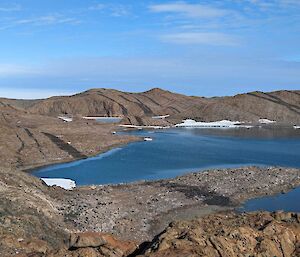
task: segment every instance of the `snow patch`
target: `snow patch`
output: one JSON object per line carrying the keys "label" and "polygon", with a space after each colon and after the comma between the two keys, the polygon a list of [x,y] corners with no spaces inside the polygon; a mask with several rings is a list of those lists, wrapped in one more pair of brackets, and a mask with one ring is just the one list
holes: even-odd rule
{"label": "snow patch", "polygon": [[242,127],[247,128],[253,127],[251,126],[243,125],[243,123],[238,121],[234,121],[224,120],[212,122],[196,122],[195,120],[189,119],[187,119],[182,122],[184,123],[176,124],[175,127],[188,127],[207,128],[238,128]]}
{"label": "snow patch", "polygon": [[66,122],[71,122],[74,120],[72,118],[63,116],[58,116],[58,118]]}
{"label": "snow patch", "polygon": [[163,115],[159,116],[153,116],[152,119],[164,119],[169,117],[171,115]]}
{"label": "snow patch", "polygon": [[120,127],[127,128],[143,129],[159,129],[170,128],[170,126],[147,126],[131,125],[119,125]]}
{"label": "snow patch", "polygon": [[122,117],[116,116],[86,116],[81,118],[89,120],[106,119],[122,119]]}
{"label": "snow patch", "polygon": [[276,123],[276,121],[265,119],[259,119],[258,122],[262,124],[269,124]]}
{"label": "snow patch", "polygon": [[76,187],[76,182],[70,179],[64,179],[48,178],[40,178],[49,186],[58,186],[63,188],[67,190],[71,190]]}

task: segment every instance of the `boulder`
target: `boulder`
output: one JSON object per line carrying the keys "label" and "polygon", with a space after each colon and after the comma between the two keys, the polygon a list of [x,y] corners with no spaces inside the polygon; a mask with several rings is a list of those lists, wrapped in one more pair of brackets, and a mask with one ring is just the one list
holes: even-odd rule
{"label": "boulder", "polygon": [[69,244],[69,248],[72,249],[80,248],[93,247],[98,247],[106,244],[107,243],[104,237],[103,238],[103,234],[94,232],[85,232],[83,233],[75,233],[70,235]]}

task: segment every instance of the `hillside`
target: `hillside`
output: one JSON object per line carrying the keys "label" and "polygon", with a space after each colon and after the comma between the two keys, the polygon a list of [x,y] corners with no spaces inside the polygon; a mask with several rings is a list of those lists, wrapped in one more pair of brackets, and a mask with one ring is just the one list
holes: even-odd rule
{"label": "hillside", "polygon": [[1,153],[0,158],[1,167],[28,168],[32,166],[37,166],[51,164],[57,162],[64,162],[87,157],[109,149],[117,145],[127,143],[133,140],[133,137],[125,136],[112,135],[111,130],[113,129],[111,125],[102,124],[102,125],[92,122],[85,121],[81,119],[75,120],[71,123],[66,123],[57,118],[43,115],[32,114],[25,110],[19,109],[7,104],[0,104],[0,149]]}
{"label": "hillside", "polygon": [[193,118],[199,121],[213,121],[225,119],[244,121],[257,122],[260,117],[287,123],[300,123],[300,91],[288,91],[286,90],[267,93],[261,92],[252,92],[229,97],[221,97],[209,98],[186,96],[156,88],[154,89],[140,93],[130,93],[109,89],[93,89],[71,96],[52,97],[44,100],[22,100],[0,99],[0,103],[5,103],[15,108],[22,109],[32,114],[55,116],[65,114],[76,116],[120,116],[126,118],[128,117],[127,122],[138,125],[143,123],[147,124],[151,123],[150,118],[155,115],[170,115],[168,120],[172,123],[177,122],[185,118]]}

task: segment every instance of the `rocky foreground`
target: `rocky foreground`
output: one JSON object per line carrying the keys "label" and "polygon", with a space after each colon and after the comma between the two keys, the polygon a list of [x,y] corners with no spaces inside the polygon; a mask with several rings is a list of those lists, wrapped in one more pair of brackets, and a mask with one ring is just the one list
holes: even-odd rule
{"label": "rocky foreground", "polygon": [[150,244],[140,251],[140,255],[136,252],[137,256],[158,257],[188,257],[195,257],[199,256],[208,257],[224,256],[228,257],[243,256],[274,256],[278,257],[291,256],[300,256],[300,214],[279,212],[275,213],[261,212],[260,213],[238,214],[233,213],[212,215],[191,221],[183,221],[171,223],[166,230],[156,237]]}
{"label": "rocky foreground", "polygon": [[[299,252],[299,214],[231,214],[230,210],[250,198],[284,192],[300,185],[300,169],[244,167],[246,168],[216,170],[194,173],[168,180],[121,185],[84,187],[69,191],[56,187],[48,187],[39,179],[24,173],[1,169],[0,176],[0,256],[134,256],[144,254],[148,256],[199,256],[203,252],[203,256],[247,256],[246,252],[267,257],[276,252],[277,256],[296,256]],[[172,225],[164,233],[157,236],[173,220],[187,220]],[[223,212],[207,217],[208,213]],[[153,241],[149,245],[145,242]]]}
{"label": "rocky foreground", "polygon": [[62,205],[62,212],[66,220],[70,222],[80,231],[93,230],[113,233],[126,240],[134,240],[140,243],[150,239],[161,231],[172,221],[176,219],[189,219],[214,212],[232,209],[247,199],[284,192],[300,184],[300,169],[244,167],[235,169],[218,169],[184,175],[173,179],[111,186],[95,186],[78,188],[71,192],[56,195]]}

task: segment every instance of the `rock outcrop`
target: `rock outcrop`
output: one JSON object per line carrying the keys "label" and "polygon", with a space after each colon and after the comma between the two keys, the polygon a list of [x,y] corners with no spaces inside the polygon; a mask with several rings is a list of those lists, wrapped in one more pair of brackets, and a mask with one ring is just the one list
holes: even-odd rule
{"label": "rock outcrop", "polygon": [[167,229],[155,238],[140,256],[155,257],[172,257],[199,256],[211,257],[220,256],[224,257],[247,256],[265,256],[288,257],[300,255],[300,214],[279,212],[275,213],[262,212],[260,213],[238,214],[233,213],[212,215],[199,219],[191,221],[182,221],[171,223]]}

